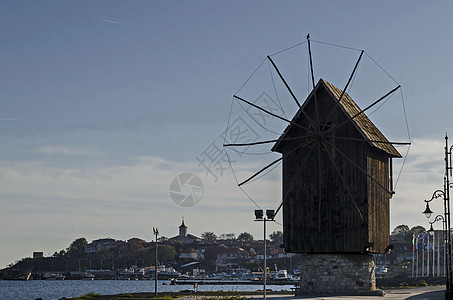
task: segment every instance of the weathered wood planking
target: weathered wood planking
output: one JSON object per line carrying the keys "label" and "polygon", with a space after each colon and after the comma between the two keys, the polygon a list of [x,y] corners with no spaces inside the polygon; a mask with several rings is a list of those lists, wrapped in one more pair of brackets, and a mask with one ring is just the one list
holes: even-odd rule
{"label": "weathered wood planking", "polygon": [[[346,92],[339,102],[341,91],[329,83],[321,79],[293,119],[298,126],[289,125],[272,149],[283,154],[283,200],[284,246],[288,252],[315,253],[384,253],[389,243],[389,200],[391,196],[389,177],[389,160],[400,155],[368,118],[365,114],[360,114],[360,110]],[[342,125],[333,131],[336,125]]]}

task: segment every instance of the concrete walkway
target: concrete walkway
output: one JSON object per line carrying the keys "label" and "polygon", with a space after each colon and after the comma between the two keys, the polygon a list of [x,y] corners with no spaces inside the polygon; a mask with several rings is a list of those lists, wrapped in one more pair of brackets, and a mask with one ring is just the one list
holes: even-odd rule
{"label": "concrete walkway", "polygon": [[[296,297],[292,295],[267,295],[266,299],[267,298],[274,300],[283,300],[306,299],[318,300],[327,299],[325,300],[354,299],[372,300],[389,299],[394,300],[398,299],[423,300],[437,300],[444,299],[445,286],[430,286],[428,287],[406,288],[390,289],[384,290],[385,294],[384,296],[332,296],[314,297],[300,296]],[[246,298],[262,299],[262,296],[258,295],[248,296]]]}

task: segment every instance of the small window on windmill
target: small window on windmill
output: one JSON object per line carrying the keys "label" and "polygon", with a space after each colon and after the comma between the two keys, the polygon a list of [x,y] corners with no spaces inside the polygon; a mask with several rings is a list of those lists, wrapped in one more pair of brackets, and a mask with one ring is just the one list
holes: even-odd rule
{"label": "small window on windmill", "polygon": [[327,133],[327,134],[323,136],[325,137],[328,144],[326,146],[331,148],[331,154],[332,158],[335,158],[335,139],[331,138],[327,138],[330,136],[333,136],[333,130],[332,132],[328,132],[327,131],[331,129],[333,126],[332,127],[332,122],[328,121],[320,121],[320,129],[321,133],[324,133],[327,132]]}

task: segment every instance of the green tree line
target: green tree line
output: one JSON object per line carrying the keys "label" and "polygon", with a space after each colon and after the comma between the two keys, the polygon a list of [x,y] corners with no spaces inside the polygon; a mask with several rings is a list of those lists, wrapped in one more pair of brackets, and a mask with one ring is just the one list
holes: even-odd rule
{"label": "green tree line", "polygon": [[416,235],[421,232],[426,232],[426,229],[422,226],[418,225],[411,228],[410,229],[408,225],[399,225],[395,227],[391,234],[403,240],[408,242],[412,242],[413,236]]}

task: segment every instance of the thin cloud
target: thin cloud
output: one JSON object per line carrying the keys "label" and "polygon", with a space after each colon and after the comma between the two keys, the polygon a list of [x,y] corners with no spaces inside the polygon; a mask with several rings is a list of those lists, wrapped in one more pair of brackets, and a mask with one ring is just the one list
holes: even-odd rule
{"label": "thin cloud", "polygon": [[117,24],[123,25],[124,23],[112,20],[104,19],[103,19],[100,21],[108,23]]}
{"label": "thin cloud", "polygon": [[37,149],[36,152],[40,154],[51,155],[58,155],[81,156],[79,155],[88,156],[99,156],[107,154],[100,150],[95,147],[90,147],[92,146],[85,147],[73,146],[71,147],[63,145],[49,145]]}

